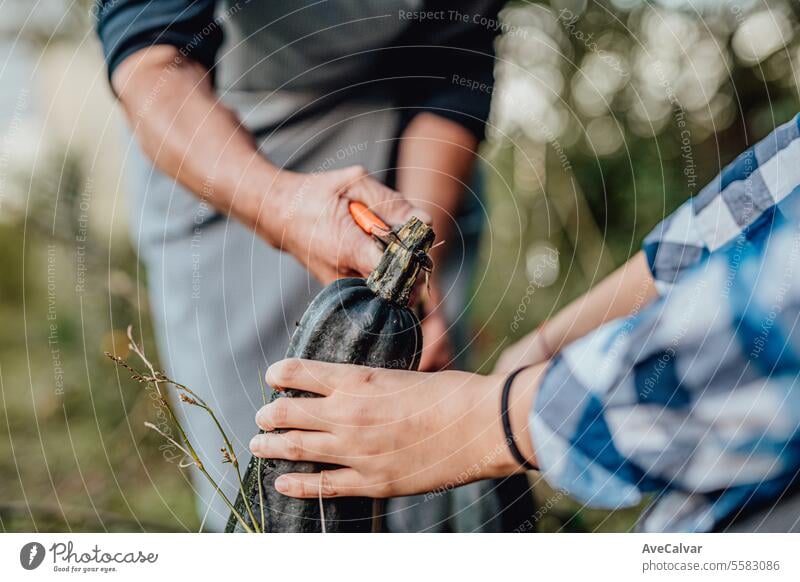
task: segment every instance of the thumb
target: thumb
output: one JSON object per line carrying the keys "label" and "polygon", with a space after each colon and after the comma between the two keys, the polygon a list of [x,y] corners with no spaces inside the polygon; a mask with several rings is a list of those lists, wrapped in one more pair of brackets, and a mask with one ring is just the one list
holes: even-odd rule
{"label": "thumb", "polygon": [[354,228],[348,228],[344,236],[348,255],[347,262],[351,268],[358,272],[361,276],[366,277],[376,268],[383,254],[373,238],[362,231],[354,223]]}
{"label": "thumb", "polygon": [[432,219],[427,212],[410,204],[403,195],[382,184],[373,178],[366,176],[354,182],[348,187],[347,194],[348,199],[361,201],[391,226],[406,223],[413,215],[425,223],[430,224]]}

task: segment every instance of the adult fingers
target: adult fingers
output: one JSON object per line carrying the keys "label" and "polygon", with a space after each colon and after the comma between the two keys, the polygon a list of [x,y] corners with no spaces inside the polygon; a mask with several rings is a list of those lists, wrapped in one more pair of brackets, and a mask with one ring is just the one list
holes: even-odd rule
{"label": "adult fingers", "polygon": [[339,366],[345,366],[341,364],[332,364],[296,358],[288,358],[275,363],[268,368],[265,378],[267,383],[279,390],[287,388],[292,388],[326,396],[330,395],[334,390],[337,379],[335,375]]}
{"label": "adult fingers", "polygon": [[319,496],[326,497],[371,496],[378,497],[377,492],[372,488],[367,486],[358,472],[349,468],[344,468],[331,471],[325,471],[321,473],[307,474],[294,473],[280,476],[275,482],[275,489],[285,495],[298,498],[315,498]]}
{"label": "adult fingers", "polygon": [[324,418],[324,406],[319,406],[324,403],[314,398],[278,398],[263,406],[256,414],[256,425],[268,432],[281,429],[327,430],[331,424]]}
{"label": "adult fingers", "polygon": [[[292,388],[318,394],[324,396],[329,396],[336,392],[355,394],[360,393],[359,387],[374,384],[380,380],[392,379],[395,383],[401,379],[396,374],[416,374],[414,372],[377,368],[352,364],[331,363],[295,358],[289,358],[275,363],[267,370],[266,377],[267,382],[278,389]],[[323,407],[323,403],[319,402],[308,406]]]}
{"label": "adult fingers", "polygon": [[342,464],[342,456],[335,453],[333,449],[333,436],[329,433],[313,431],[292,430],[282,433],[261,434],[254,436],[249,445],[250,450],[256,457],[275,459],[281,459],[293,461],[307,461]]}

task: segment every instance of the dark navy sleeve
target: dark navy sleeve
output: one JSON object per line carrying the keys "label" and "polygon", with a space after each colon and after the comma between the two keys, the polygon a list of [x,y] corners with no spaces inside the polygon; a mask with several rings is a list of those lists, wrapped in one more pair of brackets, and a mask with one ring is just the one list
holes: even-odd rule
{"label": "dark navy sleeve", "polygon": [[213,67],[217,51],[222,42],[222,27],[214,18],[215,0],[102,0],[97,8],[96,21],[97,32],[102,44],[109,76],[124,59],[140,49],[159,44],[175,45],[183,56],[198,61],[209,69]]}
{"label": "dark navy sleeve", "polygon": [[408,34],[401,38],[395,58],[398,62],[397,70],[405,77],[399,99],[399,106],[407,108],[405,114],[407,118],[424,111],[431,112],[459,123],[481,140],[484,135],[485,123],[488,117],[494,82],[494,39],[500,28],[498,14],[500,8],[505,2],[493,0],[477,0],[457,3],[438,1],[425,2],[425,11],[440,11],[442,17],[417,23],[410,27]]}

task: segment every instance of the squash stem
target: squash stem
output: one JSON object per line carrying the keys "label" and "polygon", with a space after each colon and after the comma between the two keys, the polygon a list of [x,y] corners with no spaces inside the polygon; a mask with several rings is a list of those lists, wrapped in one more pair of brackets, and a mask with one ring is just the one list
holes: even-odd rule
{"label": "squash stem", "polygon": [[395,240],[390,241],[378,265],[367,280],[367,286],[377,295],[386,300],[402,306],[407,306],[413,288],[425,261],[429,261],[427,253],[433,242],[435,235],[432,228],[415,217],[413,217],[397,231]]}

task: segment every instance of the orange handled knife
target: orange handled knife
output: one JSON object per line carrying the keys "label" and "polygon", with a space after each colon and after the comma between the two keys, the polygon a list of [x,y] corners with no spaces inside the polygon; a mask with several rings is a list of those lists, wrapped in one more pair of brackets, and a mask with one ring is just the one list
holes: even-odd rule
{"label": "orange handled knife", "polygon": [[[367,234],[371,236],[384,248],[391,242],[395,242],[404,248],[406,248],[404,243],[398,236],[396,232],[390,227],[377,215],[373,212],[364,204],[358,201],[349,201],[349,211],[354,220],[361,229]],[[418,258],[424,269],[427,273],[432,269],[433,264],[429,256],[425,252],[420,252]]]}
{"label": "orange handled knife", "polygon": [[[363,231],[369,235],[380,237],[385,235],[392,230],[382,219],[373,212],[364,204],[358,201],[349,201],[349,211],[354,220]],[[374,231],[381,231],[379,234]]]}

